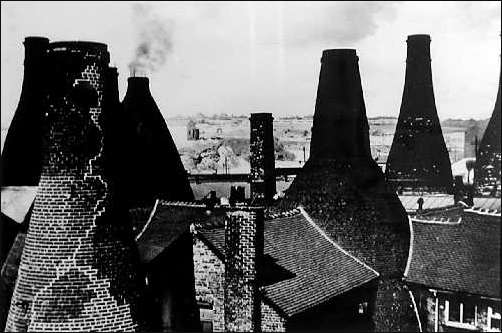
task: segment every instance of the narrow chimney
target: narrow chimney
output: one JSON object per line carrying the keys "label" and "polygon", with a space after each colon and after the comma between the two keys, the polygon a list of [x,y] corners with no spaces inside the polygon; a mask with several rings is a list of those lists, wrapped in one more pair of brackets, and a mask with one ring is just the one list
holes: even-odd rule
{"label": "narrow chimney", "polygon": [[133,330],[137,328],[135,299],[138,293],[135,280],[137,268],[133,259],[134,243],[131,232],[119,221],[110,215],[110,195],[102,165],[103,141],[103,128],[102,111],[104,77],[110,59],[106,44],[87,42],[58,42],[48,45],[48,113],[47,149],[43,161],[42,171],[23,251],[6,327],[6,331],[94,331],[98,330],[117,331]]}
{"label": "narrow chimney", "polygon": [[263,255],[264,247],[264,208],[251,208],[244,210],[228,211],[225,222],[225,270],[224,291],[225,331],[232,332],[256,332],[261,330],[261,302],[259,294],[259,283],[258,272]]}
{"label": "narrow chimney", "polygon": [[474,183],[478,192],[500,197],[501,193],[501,112],[501,97],[502,63],[499,78],[499,87],[493,112],[489,122],[481,140],[476,156],[477,158],[474,176]]}
{"label": "narrow chimney", "polygon": [[409,188],[416,190],[420,189],[434,191],[451,191],[453,179],[448,152],[444,140],[436,108],[433,88],[430,51],[430,35],[409,35],[407,41],[407,55],[405,81],[401,107],[397,125],[393,141],[386,165],[386,177],[393,182],[398,189],[402,187]]}
{"label": "narrow chimney", "polygon": [[0,181],[2,186],[37,186],[40,177],[43,151],[43,126],[46,109],[46,87],[47,77],[46,73],[47,63],[47,50],[49,39],[42,37],[28,37],[24,39],[25,52],[23,84],[19,102],[7,134],[2,152],[1,171]]}
{"label": "narrow chimney", "polygon": [[275,159],[274,148],[273,125],[273,118],[271,113],[252,113],[250,119],[250,161],[251,177],[250,181],[251,193],[251,198],[255,203],[266,204],[271,203],[276,192],[275,173]]}
{"label": "narrow chimney", "polygon": [[124,167],[124,183],[127,184],[126,199],[129,207],[151,204],[157,199],[189,201],[193,199],[193,193],[189,183],[188,178],[177,149],[164,119],[150,92],[149,79],[145,77],[130,77],[126,94],[122,103],[123,113],[127,123],[126,127],[127,135],[125,139],[127,144],[127,163]]}

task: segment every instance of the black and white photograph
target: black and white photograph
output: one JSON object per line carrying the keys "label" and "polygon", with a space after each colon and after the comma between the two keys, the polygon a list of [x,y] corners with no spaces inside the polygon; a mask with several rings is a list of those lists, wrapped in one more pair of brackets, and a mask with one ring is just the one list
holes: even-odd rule
{"label": "black and white photograph", "polygon": [[501,332],[501,291],[500,268],[501,242],[501,1],[1,1],[0,332]]}

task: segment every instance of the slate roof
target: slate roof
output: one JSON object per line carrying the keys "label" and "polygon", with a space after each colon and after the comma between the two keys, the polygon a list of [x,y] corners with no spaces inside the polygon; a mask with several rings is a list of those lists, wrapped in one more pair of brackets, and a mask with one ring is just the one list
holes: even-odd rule
{"label": "slate roof", "polygon": [[[288,316],[295,315],[369,282],[378,277],[378,273],[349,254],[326,236],[309,217],[305,211],[296,210],[266,218],[264,228],[265,236],[263,269],[262,273],[262,286],[266,299]],[[206,214],[206,207],[202,205],[183,203],[175,204],[159,202],[152,217],[136,238],[142,262],[151,262],[185,232],[189,232],[191,223],[198,225],[197,234],[222,260],[224,252],[224,218],[226,213],[224,209],[214,209],[210,214]]]}
{"label": "slate roof", "polygon": [[156,207],[153,215],[136,237],[141,261],[144,262],[150,262],[180,236],[185,232],[189,231],[190,224],[194,222],[196,217],[201,215],[202,208],[188,206],[171,206],[160,204]]}
{"label": "slate roof", "polygon": [[[277,264],[291,273],[290,277],[286,278],[263,287],[265,297],[278,307],[288,316],[294,315],[316,306],[366,283],[378,277],[378,273],[348,253],[331,240],[317,227],[306,213],[302,211],[290,216],[265,220],[265,237],[264,252]],[[204,239],[210,242],[220,254],[224,252],[224,229],[220,227],[200,231]]]}
{"label": "slate roof", "polygon": [[419,220],[412,218],[413,226],[413,244],[411,258],[407,274],[406,281],[423,285],[433,288],[477,295],[500,298],[500,226],[501,220],[499,215],[488,215],[466,210],[459,223],[450,223]]}

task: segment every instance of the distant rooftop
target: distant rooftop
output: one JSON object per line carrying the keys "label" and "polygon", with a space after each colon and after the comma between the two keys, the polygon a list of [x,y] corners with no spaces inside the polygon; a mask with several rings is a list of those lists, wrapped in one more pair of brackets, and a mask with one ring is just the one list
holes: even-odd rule
{"label": "distant rooftop", "polygon": [[501,230],[500,215],[494,215],[490,216],[466,210],[459,222],[447,223],[437,221],[421,220],[412,218],[414,238],[409,268],[406,281],[437,289],[485,296],[500,299],[500,234]]}

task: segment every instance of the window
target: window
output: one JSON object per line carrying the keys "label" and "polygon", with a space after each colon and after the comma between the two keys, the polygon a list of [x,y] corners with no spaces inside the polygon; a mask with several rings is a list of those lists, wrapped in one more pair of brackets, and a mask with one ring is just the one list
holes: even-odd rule
{"label": "window", "polygon": [[455,300],[451,301],[446,300],[444,313],[445,319],[445,325],[452,327],[471,330],[476,329],[477,319],[477,307],[473,305],[469,304],[465,304],[461,302]]}
{"label": "window", "polygon": [[368,302],[362,302],[364,303],[360,303],[358,307],[358,312],[360,315],[364,315],[367,314]]}
{"label": "window", "polygon": [[202,328],[202,332],[213,332],[213,325],[212,321],[201,321]]}
{"label": "window", "polygon": [[496,308],[488,307],[487,320],[488,325],[487,325],[489,330],[492,331],[496,331],[500,332],[501,330],[501,320],[500,307]]}
{"label": "window", "polygon": [[475,326],[476,325],[477,317],[476,313],[477,311],[477,307],[475,306],[470,306],[464,305],[463,310],[463,318],[462,322]]}
{"label": "window", "polygon": [[463,307],[463,304],[459,302],[455,301],[446,301],[446,309],[448,309],[448,315],[445,321],[462,322],[461,315],[461,307]]}

